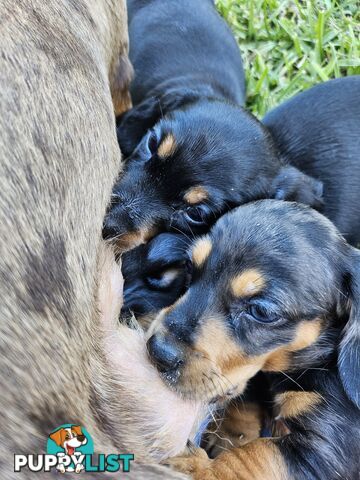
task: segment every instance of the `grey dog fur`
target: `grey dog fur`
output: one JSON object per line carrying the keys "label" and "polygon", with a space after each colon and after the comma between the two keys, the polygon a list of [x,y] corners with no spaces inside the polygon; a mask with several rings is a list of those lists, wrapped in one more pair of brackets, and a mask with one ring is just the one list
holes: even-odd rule
{"label": "grey dog fur", "polygon": [[[1,41],[0,70],[0,129],[1,181],[0,202],[0,290],[1,294],[0,321],[0,478],[10,480],[20,477],[13,470],[13,453],[44,453],[48,433],[62,423],[81,423],[91,432],[97,451],[105,453],[139,447],[140,458],[146,459],[148,446],[120,420],[138,413],[131,407],[125,386],[120,384],[106,363],[100,339],[96,301],[98,267],[102,222],[113,183],[120,169],[121,160],[116,138],[114,108],[118,113],[130,105],[126,86],[132,73],[127,58],[127,23],[125,2],[120,0],[0,0]],[[185,478],[160,466],[135,464],[128,479]],[[23,473],[20,478],[32,477],[31,473]]]}

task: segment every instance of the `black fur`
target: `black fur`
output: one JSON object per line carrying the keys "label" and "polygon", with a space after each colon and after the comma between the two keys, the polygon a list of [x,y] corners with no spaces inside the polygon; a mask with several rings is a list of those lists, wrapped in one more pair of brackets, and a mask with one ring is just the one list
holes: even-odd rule
{"label": "black fur", "polygon": [[332,220],[348,241],[354,245],[360,243],[360,211],[358,207],[360,196],[360,75],[324,82],[296,96],[268,113],[263,120],[274,140],[280,155],[286,163],[290,163],[305,173],[323,182],[324,188],[324,204],[322,213]]}
{"label": "black fur", "polygon": [[[359,99],[360,85],[360,77],[348,77],[321,84],[291,99],[269,113],[264,120],[275,141],[278,149],[285,162],[292,162],[307,173],[322,180],[325,186],[324,198],[325,202],[322,208],[323,213],[333,221],[350,243],[355,244],[360,241],[359,211],[356,198],[360,198],[360,183],[357,179],[360,173],[360,163],[358,153],[360,149],[360,103]],[[307,194],[307,188],[303,193],[296,183],[300,177],[297,169],[285,168],[278,176],[273,185],[275,197],[281,199],[287,196],[291,198],[293,190],[297,190],[300,197]],[[321,186],[319,182],[317,196],[322,197]],[[175,297],[175,292],[168,291],[169,299]],[[311,203],[308,198],[300,198],[303,203]],[[152,301],[156,302],[154,296]]]}
{"label": "black fur", "polygon": [[131,87],[131,94],[134,108],[119,118],[119,140],[122,151],[126,157],[130,155],[148,130],[152,127],[166,114],[203,97],[222,99],[240,105],[244,105],[245,95],[245,86],[243,66],[238,47],[230,29],[217,13],[212,0],[127,0],[129,24],[129,38],[130,46],[129,57],[134,67],[135,75]]}
{"label": "black fur", "polygon": [[[135,106],[120,119],[118,133],[121,147],[127,159],[124,174],[114,188],[113,200],[105,221],[104,234],[106,238],[123,237],[126,232],[155,231],[178,230],[190,233],[204,233],[219,216],[233,207],[256,199],[280,196],[318,206],[322,189],[318,182],[306,177],[294,168],[289,168],[279,160],[270,135],[258,121],[241,107],[244,100],[244,77],[240,53],[230,30],[218,14],[210,0],[156,0],[146,1],[133,0],[129,2],[130,57],[135,67],[135,79],[131,88]],[[185,201],[184,194],[194,186],[202,186],[208,197],[195,205]],[[165,159],[158,154],[159,147],[169,135],[174,139],[174,147]]]}
{"label": "black fur", "polygon": [[124,278],[124,302],[121,314],[122,319],[134,314],[139,322],[148,324],[151,320],[162,308],[170,306],[183,294],[188,284],[190,273],[187,269],[187,262],[189,258],[187,251],[191,242],[184,235],[165,233],[157,236],[146,245],[142,245],[122,255],[122,270]]}
{"label": "black fur", "polygon": [[331,361],[330,356],[321,370],[301,370],[291,373],[287,379],[284,375],[275,375],[271,377],[273,395],[285,392],[294,391],[316,392],[323,396],[323,401],[316,406],[312,411],[286,420],[286,425],[291,433],[285,437],[276,441],[289,470],[290,477],[302,480],[330,480],[334,479],[355,480],[359,478],[360,468],[359,456],[360,452],[360,412],[346,395],[339,380],[339,373],[335,361]]}

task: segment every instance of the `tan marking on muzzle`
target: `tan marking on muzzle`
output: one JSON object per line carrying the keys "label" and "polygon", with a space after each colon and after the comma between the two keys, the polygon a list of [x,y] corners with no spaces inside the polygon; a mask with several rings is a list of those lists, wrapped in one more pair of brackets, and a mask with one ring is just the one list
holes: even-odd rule
{"label": "tan marking on muzzle", "polygon": [[265,284],[265,280],[262,274],[258,270],[254,269],[248,269],[243,272],[231,280],[230,286],[232,292],[235,297],[247,297],[252,296],[260,292],[263,288]]}
{"label": "tan marking on muzzle", "polygon": [[276,395],[275,399],[275,403],[279,410],[279,417],[286,418],[292,418],[308,413],[313,410],[321,402],[323,398],[320,394],[316,392],[296,391],[289,391]]}
{"label": "tan marking on muzzle", "polygon": [[[242,351],[240,346],[231,336],[224,323],[220,319],[214,318],[210,318],[204,321],[194,348],[195,352],[200,352],[210,365],[212,369],[225,376],[229,384],[233,384],[237,386],[236,392],[241,393],[246,386],[248,380],[254,376],[259,370],[270,371],[277,371],[286,370],[291,364],[291,354],[308,346],[316,341],[321,332],[321,322],[318,318],[311,321],[304,321],[300,323],[297,329],[293,340],[288,344],[270,352],[258,355],[251,356]],[[206,367],[206,363],[198,364],[197,369],[192,369],[192,377],[201,374],[201,368]],[[197,381],[194,377],[192,381]]]}
{"label": "tan marking on muzzle", "polygon": [[211,240],[207,237],[203,237],[196,242],[192,250],[192,258],[193,262],[196,267],[200,267],[203,265],[210,254],[212,249],[212,245]]}
{"label": "tan marking on muzzle", "polygon": [[208,198],[209,195],[207,190],[203,187],[203,186],[199,185],[189,189],[184,195],[183,200],[184,198],[184,201],[191,205],[195,205],[200,203]]}
{"label": "tan marking on muzzle", "polygon": [[163,326],[163,321],[167,313],[169,306],[161,310],[160,310],[160,311],[152,322],[149,326],[146,334],[146,338],[149,339],[152,335],[157,334],[164,334],[166,330],[164,324]]}
{"label": "tan marking on muzzle", "polygon": [[279,349],[269,355],[263,367],[263,371],[285,371],[288,369],[291,362],[291,356],[289,351],[285,348]]}
{"label": "tan marking on muzzle", "polygon": [[175,151],[177,146],[175,138],[173,134],[169,132],[165,137],[160,144],[157,151],[159,157],[164,159],[169,157],[174,154]]}
{"label": "tan marking on muzzle", "polygon": [[225,377],[229,388],[236,387],[236,393],[241,393],[245,387],[248,380],[258,372],[262,367],[264,360],[264,356],[249,356],[245,354],[227,330],[225,324],[219,319],[215,318],[211,318],[205,321],[197,341],[194,347],[194,351],[200,353],[212,370]]}
{"label": "tan marking on muzzle", "polygon": [[206,319],[201,329],[196,343],[194,349],[203,353],[208,358],[217,363],[222,368],[228,364],[231,358],[231,362],[241,362],[243,358],[240,347],[233,341],[226,329],[225,325],[221,320],[214,317]]}
{"label": "tan marking on muzzle", "polygon": [[145,227],[141,229],[133,231],[128,232],[122,235],[111,240],[114,245],[117,254],[122,254],[142,244],[146,243],[155,236],[158,230],[156,227],[152,226],[150,227]]}

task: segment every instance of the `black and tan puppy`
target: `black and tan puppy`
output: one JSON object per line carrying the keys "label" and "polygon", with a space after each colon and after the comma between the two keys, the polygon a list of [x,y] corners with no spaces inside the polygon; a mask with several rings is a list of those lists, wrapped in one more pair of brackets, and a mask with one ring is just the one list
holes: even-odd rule
{"label": "black and tan puppy", "polygon": [[243,65],[238,46],[229,27],[216,11],[213,0],[148,0],[127,0],[129,22],[130,58],[134,66],[135,76],[130,88],[134,108],[120,118],[119,142],[125,156],[129,156],[146,133],[167,113],[203,97],[211,97],[227,100],[242,106],[245,101],[245,83]]}
{"label": "black and tan puppy", "polygon": [[[124,302],[121,312],[121,323],[128,321],[131,326],[133,315],[144,330],[148,329],[151,324],[161,310],[172,305],[188,289],[191,276],[191,263],[189,258],[191,241],[188,237],[182,235],[169,233],[163,233],[148,242],[122,255],[122,272],[124,276]],[[214,422],[207,427],[208,432],[203,439],[204,446],[210,455],[214,456],[224,449],[228,449],[232,446],[242,445],[261,435],[266,427],[267,409],[269,394],[264,377],[251,380],[251,385],[246,389],[246,394],[229,405],[217,406],[217,412],[213,412]]]}
{"label": "black and tan puppy", "polygon": [[290,433],[282,438],[257,439],[240,448],[221,454],[214,460],[209,460],[201,450],[170,461],[172,465],[200,480],[220,479],[357,479],[360,466],[360,384],[358,375],[360,366],[360,252],[346,242],[329,220],[310,208],[294,203],[266,200],[243,206],[222,217],[207,235],[196,242],[192,250],[193,278],[189,291],[171,307],[163,310],[150,328],[148,346],[151,357],[168,385],[182,396],[210,401],[215,398],[236,395],[245,390],[248,380],[261,370],[270,381],[274,399],[274,418],[282,419]]}
{"label": "black and tan puppy", "polygon": [[360,195],[360,76],[350,76],[350,77],[332,80],[316,86],[296,96],[268,113],[263,121],[269,130],[283,160],[290,163],[307,174],[323,182],[324,186],[324,204],[321,212],[331,219],[349,242],[355,245],[360,242],[360,212],[358,206]]}
{"label": "black and tan puppy", "polygon": [[[122,272],[124,276],[124,283],[123,296],[124,302],[121,312],[121,323],[128,322],[132,325],[134,315],[143,329],[147,330],[157,315],[163,308],[171,306],[188,289],[191,278],[191,263],[189,258],[192,241],[188,237],[178,234],[164,233],[157,236],[145,245],[141,245],[122,255]],[[229,405],[218,405],[213,414],[214,421],[207,428],[207,433],[201,441],[209,455],[213,457],[223,450],[227,450],[232,446],[239,446],[261,436],[267,428],[266,422],[269,416],[267,413],[270,394],[263,376],[259,375],[252,379],[244,394]]]}
{"label": "black and tan puppy", "polygon": [[135,315],[137,320],[143,327],[147,327],[152,321],[160,310],[171,305],[186,291],[190,278],[190,272],[188,266],[189,259],[188,252],[191,240],[183,235],[164,233],[157,236],[146,245],[142,245],[122,255],[122,271],[124,278],[124,302],[121,313],[121,319]]}
{"label": "black and tan puppy", "polygon": [[197,233],[206,232],[218,217],[231,208],[255,199],[280,196],[317,206],[321,196],[321,185],[298,171],[281,163],[272,144],[271,136],[255,118],[243,109],[244,87],[242,64],[238,48],[231,32],[216,11],[211,0],[155,0],[149,1],[129,0],[130,57],[134,65],[135,77],[132,90],[135,107],[121,117],[119,130],[121,148],[128,156],[125,173],[113,190],[113,201],[104,226],[104,237],[116,239],[121,250],[128,249],[149,239],[155,232],[171,229]]}

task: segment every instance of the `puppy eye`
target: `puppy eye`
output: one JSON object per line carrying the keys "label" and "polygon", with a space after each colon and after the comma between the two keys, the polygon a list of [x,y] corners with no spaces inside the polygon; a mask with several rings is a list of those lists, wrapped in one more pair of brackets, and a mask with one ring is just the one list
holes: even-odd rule
{"label": "puppy eye", "polygon": [[184,216],[186,221],[191,224],[196,225],[202,225],[207,223],[207,220],[210,213],[211,213],[209,207],[206,205],[201,205],[194,207],[190,207],[185,210]]}
{"label": "puppy eye", "polygon": [[158,274],[150,276],[147,276],[146,281],[152,288],[161,290],[170,287],[176,278],[180,275],[181,271],[179,268],[171,268],[166,270],[165,270]]}
{"label": "puppy eye", "polygon": [[270,323],[274,322],[278,320],[278,316],[275,314],[266,310],[265,308],[257,304],[253,304],[248,307],[248,314],[252,317],[257,321],[263,323]]}

